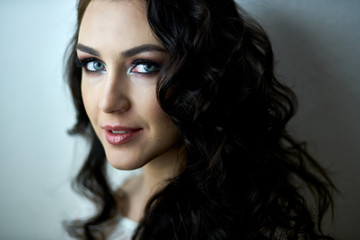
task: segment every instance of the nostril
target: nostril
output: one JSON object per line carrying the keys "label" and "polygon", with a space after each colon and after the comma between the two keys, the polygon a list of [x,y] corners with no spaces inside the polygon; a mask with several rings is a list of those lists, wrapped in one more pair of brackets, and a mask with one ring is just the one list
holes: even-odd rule
{"label": "nostril", "polygon": [[106,113],[121,112],[125,112],[129,110],[131,105],[129,100],[127,98],[123,97],[122,98],[108,99],[110,98],[104,99],[99,103],[99,107],[102,111]]}

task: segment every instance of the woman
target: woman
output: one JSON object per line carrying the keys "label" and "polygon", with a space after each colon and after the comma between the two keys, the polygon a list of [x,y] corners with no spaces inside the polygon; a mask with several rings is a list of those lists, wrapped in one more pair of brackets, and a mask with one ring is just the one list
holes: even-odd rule
{"label": "woman", "polygon": [[[74,221],[67,226],[71,236],[83,239],[116,238],[119,228],[129,239],[132,234],[134,239],[330,239],[321,232],[322,217],[332,203],[331,192],[335,187],[320,165],[307,153],[302,144],[294,140],[285,129],[287,123],[294,113],[296,99],[291,90],[278,82],[273,73],[273,56],[270,42],[260,26],[231,0],[80,0],[78,4],[78,26],[70,46],[70,52],[67,63],[67,77],[77,112],[77,122],[71,133],[85,135],[91,142],[91,147],[85,163],[76,179],[78,189],[95,203],[98,212],[91,218],[84,221]],[[142,168],[142,174],[132,177],[114,192],[108,182],[106,175],[106,160],[115,168],[128,170]],[[125,222],[132,222],[134,230],[126,230]],[[304,196],[307,189],[312,198],[308,199]]]}

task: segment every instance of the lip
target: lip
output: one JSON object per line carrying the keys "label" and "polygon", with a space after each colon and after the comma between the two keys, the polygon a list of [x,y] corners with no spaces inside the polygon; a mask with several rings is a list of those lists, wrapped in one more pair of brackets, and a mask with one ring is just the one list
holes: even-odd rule
{"label": "lip", "polygon": [[[121,126],[110,126],[108,125],[103,127],[106,140],[111,144],[114,145],[119,145],[124,144],[132,140],[137,137],[142,130],[142,128],[133,128]],[[113,131],[121,132],[125,132],[123,133],[113,133]]]}

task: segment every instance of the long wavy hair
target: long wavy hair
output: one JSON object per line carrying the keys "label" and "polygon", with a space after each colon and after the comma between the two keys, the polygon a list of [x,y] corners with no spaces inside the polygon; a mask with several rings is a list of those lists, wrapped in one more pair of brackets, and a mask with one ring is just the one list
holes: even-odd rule
{"label": "long wavy hair", "polygon": [[[146,0],[147,18],[154,34],[167,50],[168,57],[159,74],[157,93],[159,104],[179,130],[186,155],[186,164],[180,175],[170,179],[166,187],[150,199],[133,239],[183,239],[190,240],[245,239],[333,239],[322,233],[321,225],[323,216],[328,209],[333,207],[332,193],[336,188],[326,172],[305,149],[305,145],[291,137],[286,130],[286,125],[296,111],[296,98],[292,90],[280,83],[274,75],[273,51],[269,39],[261,26],[232,0]],[[75,188],[94,202],[98,213],[84,221],[72,221],[66,227],[71,236],[84,239],[101,239],[106,237],[102,233],[107,223],[116,216],[116,201],[106,174],[106,161],[103,147],[92,129],[81,98],[81,69],[76,66],[76,46],[81,20],[90,0],[79,0],[78,5],[77,29],[68,48],[66,74],[77,113],[77,121],[70,133],[83,135],[91,141],[90,151],[82,168],[74,181]]]}

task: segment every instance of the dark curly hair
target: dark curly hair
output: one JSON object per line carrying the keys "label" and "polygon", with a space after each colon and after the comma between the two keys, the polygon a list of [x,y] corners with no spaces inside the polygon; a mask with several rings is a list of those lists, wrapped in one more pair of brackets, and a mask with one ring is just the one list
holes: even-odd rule
{"label": "dark curly hair", "polygon": [[[186,163],[182,172],[168,182],[167,186],[149,200],[145,212],[133,239],[184,239],[188,240],[249,239],[333,239],[321,232],[322,218],[329,207],[333,207],[332,193],[336,188],[324,169],[307,152],[304,144],[295,140],[286,132],[286,125],[295,112],[297,99],[291,89],[280,83],[274,75],[274,65],[272,48],[269,40],[262,27],[232,0],[147,0],[147,18],[153,32],[169,55],[159,74],[157,97],[162,108],[179,130],[186,155]],[[81,80],[81,69],[76,66],[76,45],[81,20],[90,0],[79,0],[78,5],[78,22],[76,32],[69,46],[66,71],[67,80],[71,90],[77,113],[77,121],[70,133],[85,135],[91,142],[91,147],[86,161],[74,182],[76,189],[93,201],[98,209],[96,215],[86,221],[73,221],[67,225],[68,232],[75,237],[86,239],[101,239],[103,226],[116,216],[116,201],[106,175],[106,161],[103,147],[93,131],[83,105],[80,88]]]}

